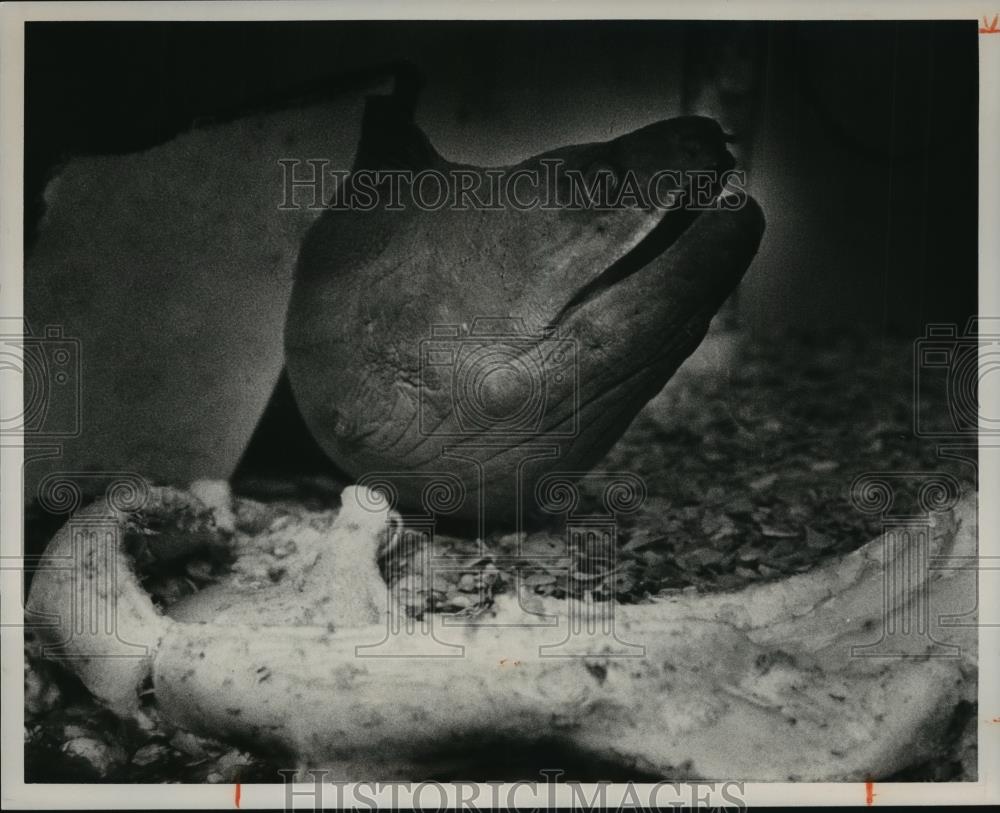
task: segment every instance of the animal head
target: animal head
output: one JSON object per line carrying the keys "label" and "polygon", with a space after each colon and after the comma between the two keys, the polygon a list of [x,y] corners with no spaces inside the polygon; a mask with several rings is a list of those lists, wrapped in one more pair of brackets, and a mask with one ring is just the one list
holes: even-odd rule
{"label": "animal head", "polygon": [[596,463],[702,339],[714,314],[739,281],[755,253],[763,231],[761,210],[748,196],[719,200],[724,175],[734,164],[721,129],[711,118],[685,117],[655,123],[609,141],[563,147],[507,167],[488,169],[453,163],[440,156],[394,97],[370,98],[353,173],[338,191],[337,204],[320,216],[301,248],[285,331],[287,372],[300,412],[320,447],[350,475],[390,482],[404,508],[419,508],[429,477],[439,473],[464,491],[452,507],[458,517],[475,518],[488,506],[502,523],[531,506],[537,478],[551,472],[579,473]]}

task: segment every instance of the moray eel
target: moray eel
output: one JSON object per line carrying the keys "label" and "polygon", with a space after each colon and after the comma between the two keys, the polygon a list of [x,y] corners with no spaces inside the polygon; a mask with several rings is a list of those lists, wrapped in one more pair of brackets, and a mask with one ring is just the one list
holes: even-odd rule
{"label": "moray eel", "polygon": [[[714,204],[695,212],[696,187],[734,167],[722,128],[709,118],[685,117],[658,122],[606,142],[567,146],[491,172],[501,188],[521,173],[514,206],[447,205],[423,209],[389,180],[376,185],[360,171],[438,171],[446,178],[485,176],[487,170],[453,163],[441,156],[413,120],[412,109],[392,95],[369,97],[353,173],[341,184],[339,202],[321,214],[301,246],[285,329],[286,372],[295,401],[312,437],[337,465],[356,479],[388,483],[402,509],[427,512],[428,484],[437,475],[453,492],[436,503],[457,518],[506,525],[537,507],[536,486],[541,476],[562,471],[570,480],[594,465],[701,341],[714,314],[740,280],[756,252],[765,225],[760,208],[747,194],[719,206],[717,182],[708,192]],[[626,196],[624,186],[655,192],[655,205]],[[580,183],[612,193],[587,206]],[[422,202],[438,203],[436,180],[428,178]]]}

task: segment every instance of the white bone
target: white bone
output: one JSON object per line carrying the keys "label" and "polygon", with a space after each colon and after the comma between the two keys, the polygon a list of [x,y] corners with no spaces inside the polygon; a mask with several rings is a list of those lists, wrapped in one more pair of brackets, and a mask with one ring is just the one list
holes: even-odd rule
{"label": "white bone", "polygon": [[[151,648],[149,658],[92,659],[68,663],[96,695],[120,714],[134,713],[137,686],[151,671],[159,713],[172,723],[196,732],[281,750],[296,765],[332,768],[340,778],[419,779],[434,767],[434,749],[460,735],[464,741],[499,736],[525,743],[553,738],[632,768],[666,777],[814,781],[880,778],[934,755],[938,740],[959,701],[974,697],[975,627],[947,628],[936,622],[941,613],[961,614],[974,606],[975,570],[924,570],[893,596],[886,610],[896,623],[929,605],[930,635],[955,646],[954,657],[941,657],[929,635],[906,636],[906,658],[852,657],[852,648],[874,643],[883,627],[883,550],[895,550],[879,537],[853,553],[801,575],[724,594],[679,597],[644,605],[613,605],[613,626],[621,645],[593,638],[589,658],[561,657],[567,617],[583,605],[549,599],[542,611],[562,618],[558,626],[501,626],[525,618],[516,606],[459,627],[433,622],[431,636],[416,629],[389,637],[384,623],[345,629],[180,623],[158,615],[120,551],[111,561],[118,569],[118,632]],[[337,548],[349,557],[337,592],[372,583],[374,553],[391,515],[378,494],[348,488],[335,530]],[[102,561],[78,561],[73,571],[41,570],[34,580],[29,607],[66,618],[82,586],[104,577]],[[950,512],[933,515],[930,556],[976,557],[976,500],[970,493]],[[96,634],[75,639],[76,653],[88,647],[113,655],[124,654],[119,640]],[[58,533],[46,553],[50,560],[67,554],[72,523]],[[379,599],[362,591],[361,616]],[[623,645],[625,654],[643,646],[642,657],[618,657]],[[97,600],[112,601],[112,594],[97,591]]]}

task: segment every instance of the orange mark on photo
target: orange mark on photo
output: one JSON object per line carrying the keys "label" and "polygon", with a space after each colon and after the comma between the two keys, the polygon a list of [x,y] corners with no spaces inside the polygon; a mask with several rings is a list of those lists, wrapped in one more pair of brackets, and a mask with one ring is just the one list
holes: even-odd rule
{"label": "orange mark on photo", "polygon": [[875,794],[874,791],[874,784],[872,780],[866,780],[865,785],[865,797],[866,805],[871,806],[873,802]]}
{"label": "orange mark on photo", "polygon": [[241,794],[241,784],[237,783],[235,786],[234,795],[235,808],[240,808]]}
{"label": "orange mark on photo", "polygon": [[1000,33],[1000,14],[995,14],[992,19],[988,23],[985,16],[982,18],[983,26],[979,28],[979,33],[984,34],[993,34]]}

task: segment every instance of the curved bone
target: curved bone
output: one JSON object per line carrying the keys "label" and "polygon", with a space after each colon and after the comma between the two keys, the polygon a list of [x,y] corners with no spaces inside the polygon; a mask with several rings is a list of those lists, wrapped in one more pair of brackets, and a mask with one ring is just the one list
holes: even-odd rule
{"label": "curved bone", "polygon": [[[642,771],[668,777],[811,781],[880,778],[929,756],[958,702],[970,694],[976,628],[946,628],[933,621],[926,632],[956,647],[949,651],[924,633],[905,636],[905,658],[862,657],[883,629],[883,550],[894,551],[881,536],[853,553],[809,573],[733,593],[662,600],[650,605],[613,606],[616,642],[592,638],[588,658],[564,657],[581,639],[564,646],[566,617],[556,626],[496,626],[524,619],[516,605],[462,627],[433,624],[433,638],[416,632],[388,637],[385,626],[371,625],[335,633],[317,626],[276,627],[178,623],[155,613],[122,556],[117,605],[128,613],[118,629],[149,645],[152,655],[125,668],[107,685],[114,661],[102,666],[91,660],[71,663],[94,693],[122,714],[128,711],[127,695],[151,672],[159,711],[168,721],[200,733],[281,749],[300,766],[329,767],[346,778],[420,778],[434,763],[434,749],[443,742],[476,742],[484,735],[509,737],[518,742],[554,738]],[[889,623],[898,625],[928,605],[931,618],[967,612],[975,601],[975,571],[922,570],[888,603]],[[933,514],[930,556],[976,556],[976,495],[967,495],[952,512]],[[32,590],[31,605],[38,611],[66,611],[73,596],[42,570]],[[355,532],[372,557],[379,536],[377,514]],[[549,599],[546,613],[572,612],[580,606]],[[50,556],[65,550],[65,528],[50,545]],[[94,579],[100,570],[80,565],[78,579]],[[112,653],[114,645],[88,636],[86,643]]]}
{"label": "curved bone", "polygon": [[279,539],[297,548],[298,571],[276,581],[269,582],[230,580],[206,587],[171,607],[170,616],[177,620],[226,624],[296,627],[312,625],[335,629],[376,624],[381,620],[386,604],[386,586],[379,571],[374,553],[377,541],[388,529],[389,507],[380,493],[364,490],[362,499],[356,486],[344,489],[342,509],[333,517],[327,512],[311,516],[304,522],[290,524],[278,532]]}

